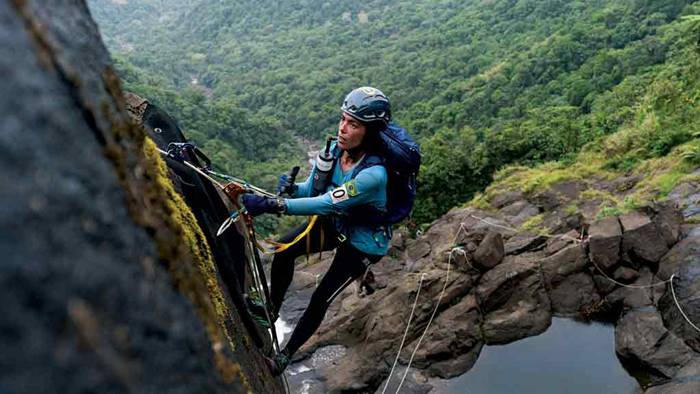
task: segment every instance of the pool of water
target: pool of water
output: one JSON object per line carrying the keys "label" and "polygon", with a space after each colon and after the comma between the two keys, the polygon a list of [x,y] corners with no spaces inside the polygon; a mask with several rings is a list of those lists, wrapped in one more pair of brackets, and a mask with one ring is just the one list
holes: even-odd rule
{"label": "pool of water", "polygon": [[563,318],[554,318],[550,327],[545,333],[505,345],[484,347],[474,367],[468,373],[452,379],[429,382],[434,387],[431,393],[442,394],[473,393],[484,394],[539,393],[565,393],[569,394],[608,393],[630,394],[641,393],[640,385],[624,369],[615,354],[614,333],[614,326],[598,323],[585,323]]}

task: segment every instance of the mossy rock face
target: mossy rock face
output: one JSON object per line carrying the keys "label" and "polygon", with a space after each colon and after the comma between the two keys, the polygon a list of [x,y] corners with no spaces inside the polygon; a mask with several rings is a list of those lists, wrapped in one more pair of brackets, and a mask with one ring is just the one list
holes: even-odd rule
{"label": "mossy rock face", "polygon": [[[251,356],[225,342],[232,333],[221,327],[221,315],[228,313],[215,277],[202,275],[213,268],[211,253],[190,213],[180,208],[161,164],[145,142],[143,130],[132,125],[125,112],[119,84],[95,25],[84,3],[68,3],[46,7],[36,2],[1,2],[0,7],[0,64],[4,88],[0,100],[2,130],[0,166],[1,237],[0,294],[3,310],[0,320],[0,346],[3,350],[1,386],[11,392],[133,391],[138,392],[253,392],[232,353],[253,364]],[[266,392],[282,391],[276,385]]]}

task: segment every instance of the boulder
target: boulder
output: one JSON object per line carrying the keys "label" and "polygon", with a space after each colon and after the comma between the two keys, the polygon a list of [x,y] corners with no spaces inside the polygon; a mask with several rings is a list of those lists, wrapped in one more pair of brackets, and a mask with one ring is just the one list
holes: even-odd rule
{"label": "boulder", "polygon": [[680,307],[687,317],[696,327],[700,327],[700,255],[688,256],[680,265],[677,275],[675,276],[672,284],[676,299],[674,301],[670,286],[659,301],[659,308],[661,312],[665,323],[669,330],[677,336],[681,338],[696,351],[700,353],[700,332],[696,329],[682,316]]}
{"label": "boulder", "polygon": [[688,379],[684,379],[674,380],[664,384],[652,387],[645,391],[645,394],[696,394],[700,392],[700,378],[696,378],[695,380]]}
{"label": "boulder", "polygon": [[548,256],[552,255],[556,253],[580,239],[581,235],[578,230],[571,230],[564,234],[560,234],[552,237],[547,240],[546,244],[545,251]]}
{"label": "boulder", "polygon": [[551,186],[551,190],[556,193],[564,201],[569,201],[578,199],[581,193],[589,187],[584,182],[580,181],[564,181],[556,183]]}
{"label": "boulder", "polygon": [[506,216],[509,220],[514,226],[519,226],[530,218],[540,213],[540,210],[535,206],[526,201],[521,201],[516,202],[501,209],[499,211],[500,214]]}
{"label": "boulder", "polygon": [[[686,221],[691,218],[700,216],[700,182],[694,181],[696,182],[682,182],[675,187],[668,195],[668,200],[674,202],[682,212],[682,215]],[[693,171],[692,176],[700,174],[700,169]]]}
{"label": "boulder", "polygon": [[[674,245],[669,252],[664,255],[659,263],[659,268],[657,274],[657,276],[663,280],[668,280],[673,273],[677,273],[682,262],[689,258],[700,255],[700,231],[696,234],[692,234]],[[700,226],[696,227],[700,229]]]}
{"label": "boulder", "polygon": [[658,312],[652,308],[630,310],[619,320],[615,330],[615,346],[618,356],[647,370],[650,374],[652,382],[658,383],[674,377],[694,356],[692,350],[679,338],[665,328]]}
{"label": "boulder", "polygon": [[557,193],[551,190],[547,190],[538,193],[528,199],[535,205],[543,212],[549,212],[553,211],[562,204],[563,198]]}
{"label": "boulder", "polygon": [[696,355],[696,357],[678,372],[671,381],[657,386],[652,387],[645,392],[645,394],[695,394],[700,392],[700,355]]}
{"label": "boulder", "polygon": [[622,231],[619,220],[615,217],[608,217],[592,223],[589,228],[589,252],[591,260],[594,263],[601,269],[608,271],[614,267],[619,261],[622,236]]}
{"label": "boulder", "polygon": [[595,284],[599,294],[604,296],[615,290],[617,285],[604,276],[597,273],[593,275],[593,280]]}
{"label": "boulder", "polygon": [[504,207],[512,204],[519,200],[523,200],[524,198],[523,194],[518,191],[514,191],[510,192],[505,192],[497,194],[491,201],[491,205],[497,209],[500,209]]}
{"label": "boulder", "polygon": [[515,255],[540,249],[544,246],[548,239],[547,237],[543,236],[527,234],[519,234],[510,238],[504,245],[504,251],[506,255]]}
{"label": "boulder", "polygon": [[683,222],[683,217],[680,211],[673,205],[669,203],[662,204],[658,204],[654,206],[655,216],[654,214],[653,222],[669,248],[673,246],[679,240],[680,236],[681,225]]}
{"label": "boulder", "polygon": [[398,230],[393,232],[392,238],[390,244],[387,254],[394,257],[398,257],[406,248],[406,241],[408,238],[406,234],[402,231]]}
{"label": "boulder", "polygon": [[549,288],[553,288],[559,283],[563,281],[565,277],[575,273],[582,272],[588,264],[588,260],[584,244],[576,244],[566,247],[557,253],[542,260],[540,264],[543,274],[545,282]]}
{"label": "boulder", "polygon": [[492,268],[501,263],[505,254],[504,251],[504,246],[502,237],[500,233],[491,231],[487,233],[483,240],[478,246],[473,256],[476,266],[484,271]]}
{"label": "boulder", "polygon": [[639,278],[631,285],[636,287],[619,287],[604,298],[608,305],[614,306],[616,310],[622,311],[655,305],[654,288],[649,286],[655,283],[659,283],[655,276],[650,272],[648,268],[643,268],[639,273]]}
{"label": "boulder", "polygon": [[412,261],[416,261],[424,257],[428,256],[431,252],[431,244],[423,240],[416,240],[407,242],[406,254],[407,258]]}
{"label": "boulder", "polygon": [[657,263],[661,258],[669,249],[665,240],[649,217],[639,212],[634,212],[620,217],[623,233],[622,248],[623,256],[628,262],[638,264],[644,264]]}
{"label": "boulder", "polygon": [[622,266],[616,269],[613,274],[612,278],[621,283],[628,284],[634,282],[639,276],[639,272],[631,268]]}
{"label": "boulder", "polygon": [[484,316],[483,330],[486,343],[491,344],[507,343],[519,339],[544,332],[551,322],[551,313],[550,302],[539,275],[538,264],[533,262],[524,264],[512,263],[502,263],[483,275],[476,289],[476,299],[480,310]]}
{"label": "boulder", "polygon": [[555,314],[568,315],[572,315],[580,313],[583,309],[597,303],[601,297],[597,294],[593,280],[589,274],[581,272],[566,277],[563,281],[552,288],[550,294],[552,309]]}
{"label": "boulder", "polygon": [[540,227],[547,229],[550,232],[555,234],[564,233],[574,230],[581,230],[584,226],[584,218],[581,213],[577,212],[570,214],[563,211],[554,211],[546,214]]}
{"label": "boulder", "polygon": [[[441,313],[433,322],[415,354],[412,366],[426,370],[428,375],[448,378],[460,375],[468,371],[475,363],[483,344],[480,334],[481,315],[479,313],[474,295],[471,294],[463,298],[460,302]],[[407,364],[417,344],[417,339],[406,346],[401,356],[402,363]]]}

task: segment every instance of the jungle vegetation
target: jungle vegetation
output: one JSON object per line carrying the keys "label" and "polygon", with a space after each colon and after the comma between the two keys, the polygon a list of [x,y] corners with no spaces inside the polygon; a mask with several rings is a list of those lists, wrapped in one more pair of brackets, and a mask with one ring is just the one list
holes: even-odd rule
{"label": "jungle vegetation", "polygon": [[[220,169],[272,188],[278,175],[307,160],[306,150],[321,143],[325,135],[335,133],[339,105],[346,92],[362,84],[381,88],[392,99],[395,120],[410,131],[422,144],[423,158],[414,220],[426,224],[485,189],[499,170],[511,165],[532,166],[546,162],[573,163],[582,149],[592,149],[607,136],[634,125],[647,125],[651,130],[609,159],[608,168],[624,171],[643,160],[668,154],[674,147],[697,140],[700,99],[700,0],[372,0],[358,3],[333,0],[242,0],[233,2],[214,0],[92,0],[88,1],[127,88],[147,97],[178,118],[188,136],[204,148]],[[654,114],[652,127],[638,120],[641,106],[650,106]]]}

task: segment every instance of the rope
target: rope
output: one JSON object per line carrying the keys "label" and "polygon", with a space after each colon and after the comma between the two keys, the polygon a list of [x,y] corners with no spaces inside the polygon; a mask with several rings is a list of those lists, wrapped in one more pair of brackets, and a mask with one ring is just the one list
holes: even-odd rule
{"label": "rope", "polygon": [[669,280],[671,291],[673,298],[674,301],[676,305],[683,317],[690,325],[693,328],[697,331],[700,332],[700,328],[693,323],[681,308],[680,304],[677,299],[673,285],[673,280],[676,274],[672,274]]}
{"label": "rope", "polygon": [[[432,322],[439,307],[442,297],[443,297],[448,283],[452,260],[454,252],[458,250],[464,253],[465,258],[467,256],[463,249],[454,246],[449,253],[447,271],[444,284],[440,294],[435,308],[420,338],[416,345],[408,363],[404,374],[397,389],[396,393],[398,393],[404,382],[416,353]],[[413,315],[425,274],[423,272],[419,285],[419,290],[416,296],[409,320],[399,349],[382,394],[386,391],[392,375],[399,358],[402,349],[412,320]],[[464,223],[460,223],[460,226],[451,244],[455,245],[461,231],[466,231]]]}
{"label": "rope", "polygon": [[309,223],[303,232],[298,235],[289,243],[281,245],[275,249],[274,253],[278,253],[283,251],[287,249],[292,246],[303,238],[308,235],[318,218],[319,216],[315,215],[310,218]]}
{"label": "rope", "polygon": [[[619,282],[609,276],[596,264],[591,259],[591,264],[608,280],[617,285],[628,288],[639,289],[646,289],[662,285],[669,284],[675,304],[682,316],[688,323],[693,328],[700,333],[700,328],[691,321],[685,313],[676,297],[673,285],[673,280],[676,276],[675,273],[667,280],[647,285],[630,285]],[[517,232],[516,229],[490,222],[482,218],[470,214],[470,217],[474,218],[490,225]],[[581,243],[582,240],[570,237],[565,235],[558,236],[565,239],[569,239],[577,243]],[[463,229],[464,223],[460,223],[460,228],[457,234]],[[545,237],[551,238],[554,236],[542,235]]]}
{"label": "rope", "polygon": [[654,287],[664,285],[670,281],[671,279],[647,285],[630,285],[619,282],[610,277],[591,260],[591,264],[608,280],[620,286],[629,288],[638,289],[645,289]]}
{"label": "rope", "polygon": [[[444,285],[439,296],[435,307],[426,327],[418,341],[412,353],[401,381],[398,387],[397,386],[396,394],[398,394],[408,374],[411,364],[420,345],[422,341],[427,333],[430,326],[438,310],[446,289],[449,280],[449,276],[451,267],[452,257],[452,252],[448,259],[448,264],[446,276]],[[457,248],[453,248],[453,250]]]}
{"label": "rope", "polygon": [[385,394],[387,388],[392,376],[405,342],[414,313],[425,276],[427,274],[423,273],[421,275],[416,295],[409,318],[400,346],[388,377],[385,385],[381,394]]}

